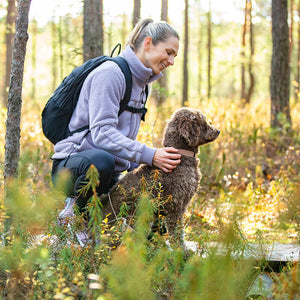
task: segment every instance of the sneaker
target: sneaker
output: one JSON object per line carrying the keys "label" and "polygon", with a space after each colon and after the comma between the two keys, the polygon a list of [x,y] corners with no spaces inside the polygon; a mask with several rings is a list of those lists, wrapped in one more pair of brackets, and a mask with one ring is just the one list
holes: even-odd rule
{"label": "sneaker", "polygon": [[67,224],[69,231],[70,229],[70,232],[74,234],[80,246],[83,247],[87,244],[90,240],[87,230],[78,231],[74,233],[73,232],[72,227],[71,229],[71,225],[69,222],[68,225]]}
{"label": "sneaker", "polygon": [[60,226],[65,225],[69,221],[75,216],[74,211],[73,209],[76,201],[76,198],[72,198],[68,197],[67,199],[66,197],[64,209],[60,212],[58,218],[58,222]]}
{"label": "sneaker", "polygon": [[66,226],[71,235],[75,236],[80,246],[83,247],[90,241],[87,230],[78,231],[74,232],[74,230],[72,227],[73,222],[74,222],[75,215],[74,211],[74,207],[76,200],[76,198],[72,198],[68,197],[65,201],[65,206],[63,210],[59,213],[58,220],[58,225],[61,226]]}

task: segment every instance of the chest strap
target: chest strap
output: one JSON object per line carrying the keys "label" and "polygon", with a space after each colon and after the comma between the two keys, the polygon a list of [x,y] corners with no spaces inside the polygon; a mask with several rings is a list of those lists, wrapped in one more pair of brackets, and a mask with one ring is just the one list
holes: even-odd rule
{"label": "chest strap", "polygon": [[140,108],[132,107],[127,105],[125,108],[125,110],[130,112],[133,113],[138,113],[142,114],[141,120],[142,119],[144,122],[145,120],[145,115],[147,112],[147,108],[145,107]]}

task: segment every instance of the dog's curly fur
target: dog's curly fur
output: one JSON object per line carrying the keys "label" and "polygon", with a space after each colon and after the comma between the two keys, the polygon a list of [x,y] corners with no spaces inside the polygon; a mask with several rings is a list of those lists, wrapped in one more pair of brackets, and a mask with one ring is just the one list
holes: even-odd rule
{"label": "dog's curly fur", "polygon": [[[171,173],[167,173],[160,171],[159,181],[161,185],[161,196],[166,200],[169,196],[169,201],[166,202],[163,207],[167,228],[169,235],[175,235],[176,228],[182,217],[190,201],[198,189],[201,176],[199,168],[199,160],[195,157],[191,157],[182,155],[180,164]],[[165,129],[163,143],[164,147],[173,147],[177,149],[182,149],[194,152],[196,155],[199,146],[210,142],[216,139],[219,134],[219,130],[206,122],[206,118],[199,110],[190,108],[181,108],[174,112]],[[150,183],[154,176],[155,168],[147,165],[141,165],[136,169],[126,174],[111,190],[109,194],[102,195],[100,199],[103,206],[103,216],[108,216],[109,221],[114,221],[119,213],[122,203],[130,203],[130,211],[128,215],[128,220],[132,218],[132,214],[134,214],[137,197],[128,197],[136,193],[138,194],[141,189],[141,179],[143,178],[146,182]],[[151,192],[154,198],[159,191],[154,188]]]}

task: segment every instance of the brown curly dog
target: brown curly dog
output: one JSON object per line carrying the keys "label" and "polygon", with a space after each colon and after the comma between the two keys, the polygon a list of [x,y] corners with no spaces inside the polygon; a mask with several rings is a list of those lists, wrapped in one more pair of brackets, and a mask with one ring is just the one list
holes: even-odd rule
{"label": "brown curly dog", "polygon": [[[173,147],[179,150],[181,157],[181,163],[171,173],[159,172],[156,168],[146,165],[141,165],[136,169],[128,173],[113,187],[109,193],[100,197],[101,202],[103,206],[103,217],[107,216],[109,222],[113,222],[118,219],[126,218],[127,224],[132,224],[138,199],[137,195],[146,190],[148,186],[151,199],[155,199],[159,195],[164,201],[160,208],[159,214],[163,214],[165,219],[167,228],[170,238],[177,239],[177,232],[176,228],[180,228],[182,217],[189,203],[197,191],[201,177],[199,166],[199,159],[195,158],[198,151],[198,147],[207,143],[214,141],[219,135],[220,131],[213,126],[207,123],[205,116],[199,110],[190,108],[181,108],[174,112],[165,129],[163,143],[163,147]],[[121,207],[125,202],[129,213],[125,216],[120,216],[120,211]],[[153,189],[153,182],[155,186]]]}

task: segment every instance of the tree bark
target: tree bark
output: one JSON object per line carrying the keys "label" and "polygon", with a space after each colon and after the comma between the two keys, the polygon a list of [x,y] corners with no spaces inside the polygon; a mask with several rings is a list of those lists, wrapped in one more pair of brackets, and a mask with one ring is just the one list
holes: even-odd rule
{"label": "tree bark", "polygon": [[103,0],[84,0],[84,60],[85,61],[98,56],[103,55],[103,31],[104,33],[103,26]]}
{"label": "tree bark", "polygon": [[36,58],[36,54],[37,42],[36,44],[38,29],[38,24],[36,20],[32,20],[32,43],[32,53],[31,55],[32,69],[31,84],[32,82],[31,91],[31,99],[34,100],[36,99]]}
{"label": "tree bark", "polygon": [[3,106],[7,106],[8,89],[10,80],[11,69],[12,59],[13,46],[13,42],[15,31],[16,9],[16,7],[15,0],[8,0],[7,10],[6,25],[5,43],[6,45],[6,58],[5,75],[5,79],[3,91]]}
{"label": "tree bark", "polygon": [[[295,97],[295,98],[296,103],[299,99],[299,91],[300,73],[300,22],[298,22],[298,29],[297,40],[298,38],[297,44],[298,42],[297,49],[297,65],[296,80],[297,86],[296,84]],[[298,2],[298,18],[300,18],[300,0]]]}
{"label": "tree bark", "polygon": [[[162,71],[163,75],[158,81],[159,86],[159,90],[157,92],[155,96],[157,97],[157,102],[158,106],[160,106],[164,103],[165,103],[167,96],[167,71],[166,69]],[[167,22],[168,20],[168,0],[161,0],[161,20]]]}
{"label": "tree bark", "polygon": [[188,22],[189,24],[188,15],[188,0],[185,0],[185,8],[184,15],[185,13],[184,20],[184,33],[185,31],[184,38],[184,50],[183,69],[183,91],[182,102],[182,106],[185,106],[186,102],[188,102],[188,55],[189,41],[188,32],[189,34],[188,27]]}
{"label": "tree bark", "polygon": [[22,95],[22,87],[24,68],[24,64],[26,52],[26,47],[28,39],[28,17],[31,0],[19,0],[17,12],[16,26],[16,30],[14,42],[11,73],[11,77],[8,96],[8,107],[6,125],[5,148],[4,179],[7,179],[11,177],[17,177],[20,146],[20,123],[21,117]]}
{"label": "tree bark", "polygon": [[291,59],[293,50],[294,39],[293,38],[294,18],[294,0],[290,0],[290,19],[289,36],[289,63],[291,63]]}
{"label": "tree bark", "polygon": [[241,99],[243,103],[245,100],[245,90],[246,86],[245,81],[245,60],[246,54],[245,56],[246,42],[247,27],[248,11],[248,0],[245,1],[244,18],[244,22],[242,30],[242,42],[241,49],[242,47],[241,54]]}
{"label": "tree bark", "polygon": [[168,0],[161,0],[161,20],[166,21],[167,23],[168,19]]}
{"label": "tree bark", "polygon": [[273,48],[271,68],[270,88],[271,96],[271,127],[277,127],[282,128],[283,125],[279,117],[279,112],[285,115],[287,120],[291,125],[291,120],[289,103],[290,79],[289,54],[289,29],[287,20],[288,16],[288,8],[287,0],[272,0],[272,34]]}
{"label": "tree bark", "polygon": [[250,81],[249,86],[245,99],[246,99],[246,103],[250,103],[254,88],[255,84],[255,79],[252,66],[253,65],[254,51],[254,36],[253,31],[252,12],[252,0],[248,0],[248,10],[249,30],[249,36],[250,52],[249,63],[248,67],[249,79]]}
{"label": "tree bark", "polygon": [[134,4],[133,17],[132,23],[133,27],[138,23],[141,17],[141,0],[134,0]]}
{"label": "tree bark", "polygon": [[291,77],[294,78],[294,81],[292,85],[292,91],[295,101],[297,101],[297,94],[298,88],[296,83],[297,81],[297,67],[294,74],[293,61],[294,41],[294,14],[295,4],[294,0],[290,0],[290,21],[289,32],[290,40],[289,38],[290,43],[289,50],[289,59],[290,67]]}
{"label": "tree bark", "polygon": [[201,101],[202,97],[201,88],[202,90],[202,26],[200,20],[201,12],[201,8],[200,1],[198,2],[199,6],[199,23],[198,36],[199,34],[198,41],[198,53],[197,57],[198,61],[198,72],[197,89],[197,94],[200,101]]}

